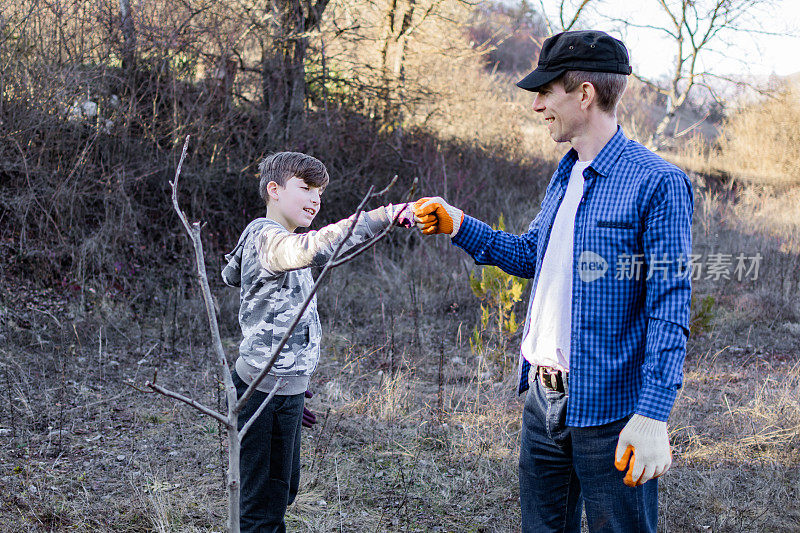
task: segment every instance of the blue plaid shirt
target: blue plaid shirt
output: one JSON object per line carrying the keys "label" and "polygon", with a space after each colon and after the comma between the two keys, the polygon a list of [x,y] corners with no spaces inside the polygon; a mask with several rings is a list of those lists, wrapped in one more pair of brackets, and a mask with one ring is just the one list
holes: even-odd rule
{"label": "blue plaid shirt", "polygon": [[[690,180],[683,172],[624,135],[620,128],[583,173],[585,185],[575,219],[574,231],[569,390],[566,425],[581,427],[599,425],[623,418],[632,412],[666,422],[680,386],[689,324],[691,290],[687,263],[691,250],[691,225],[693,198]],[[481,264],[495,265],[515,276],[534,279],[534,291],[555,216],[563,197],[577,153],[573,148],[563,157],[548,186],[538,214],[523,236],[493,230],[482,222],[466,215],[453,241]],[[519,394],[528,389],[529,362],[520,356]],[[524,336],[531,324],[527,316]]]}

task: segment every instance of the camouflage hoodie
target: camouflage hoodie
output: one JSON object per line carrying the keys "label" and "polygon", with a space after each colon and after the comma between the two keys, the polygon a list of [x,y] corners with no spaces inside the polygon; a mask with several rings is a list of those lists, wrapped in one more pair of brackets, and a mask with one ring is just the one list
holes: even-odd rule
{"label": "camouflage hoodie", "polygon": [[[222,278],[227,285],[240,288],[239,321],[243,335],[235,370],[248,385],[265,366],[310,292],[314,282],[309,266],[323,266],[328,260],[354,220],[354,216],[341,221],[307,233],[292,233],[279,223],[268,218],[257,218],[246,227],[233,251],[225,256],[227,263],[222,272]],[[284,395],[300,394],[307,389],[309,380],[318,363],[321,331],[315,296],[292,334],[282,349],[281,354],[267,376],[259,385],[258,389],[269,393],[280,376],[285,383],[278,393]],[[343,247],[345,251],[367,240],[388,226],[392,219],[386,207],[360,214],[353,233]]]}

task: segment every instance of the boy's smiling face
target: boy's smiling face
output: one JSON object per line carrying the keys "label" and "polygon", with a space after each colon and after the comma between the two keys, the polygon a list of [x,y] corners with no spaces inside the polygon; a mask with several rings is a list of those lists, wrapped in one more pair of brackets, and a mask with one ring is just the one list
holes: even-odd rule
{"label": "boy's smiling face", "polygon": [[324,188],[309,185],[300,178],[292,177],[286,181],[285,185],[281,186],[274,182],[269,182],[267,189],[270,198],[267,208],[267,217],[280,223],[290,231],[294,231],[297,227],[309,227],[321,207],[321,196],[324,191]]}

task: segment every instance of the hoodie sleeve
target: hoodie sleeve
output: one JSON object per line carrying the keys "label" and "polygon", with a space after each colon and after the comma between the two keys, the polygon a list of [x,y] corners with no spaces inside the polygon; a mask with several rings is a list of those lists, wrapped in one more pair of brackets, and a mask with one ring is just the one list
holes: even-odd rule
{"label": "hoodie sleeve", "polygon": [[270,272],[275,273],[322,265],[332,256],[335,249],[344,237],[350,226],[355,220],[356,228],[341,250],[344,252],[366,241],[385,228],[392,222],[385,207],[380,207],[371,211],[362,213],[356,222],[354,216],[326,226],[318,230],[300,234],[296,234],[276,225],[270,225],[264,228],[255,240],[256,252],[261,266]]}

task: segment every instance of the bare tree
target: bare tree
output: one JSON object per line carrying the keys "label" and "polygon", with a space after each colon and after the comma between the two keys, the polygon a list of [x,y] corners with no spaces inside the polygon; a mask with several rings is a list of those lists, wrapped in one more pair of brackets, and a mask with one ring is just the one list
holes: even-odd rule
{"label": "bare tree", "polygon": [[[603,2],[600,0],[561,0],[557,6],[557,17],[551,18],[548,13],[543,0],[539,0],[541,13],[547,25],[549,35],[574,29],[578,23],[586,13],[587,9],[590,4]],[[554,26],[554,20],[558,25]]]}
{"label": "bare tree", "polygon": [[[273,352],[267,364],[249,386],[242,397],[238,398],[227,359],[222,344],[213,301],[207,277],[201,235],[202,226],[200,222],[190,224],[177,199],[178,181],[189,143],[187,135],[174,178],[170,183],[172,191],[172,204],[193,244],[197,274],[204,302],[212,339],[212,344],[217,361],[222,370],[228,412],[221,413],[195,400],[157,384],[155,378],[145,384],[150,390],[185,403],[220,422],[227,429],[228,441],[228,460],[227,483],[229,511],[228,518],[228,532],[239,533],[240,513],[239,499],[240,493],[240,478],[239,469],[240,447],[244,435],[282,385],[282,379],[278,379],[274,387],[242,429],[238,430],[238,416],[244,406],[271,369],[330,269],[350,261],[383,239],[395,226],[400,212],[389,226],[369,240],[343,255],[342,248],[350,238],[355,228],[355,223],[351,224],[347,231],[324,266],[290,326]],[[369,201],[384,195],[398,179],[396,175],[386,188],[376,193],[372,185],[357,208],[355,215],[356,220]],[[407,206],[417,184],[415,180],[406,198]]]}
{"label": "bare tree", "polygon": [[269,116],[271,128],[276,131],[289,126],[302,118],[306,100],[305,58],[309,42],[309,33],[319,28],[323,13],[330,0],[269,0],[267,11],[264,15],[267,22],[268,38],[262,42],[262,84],[265,109]]}
{"label": "bare tree", "polygon": [[[392,129],[399,148],[401,143],[405,109],[411,106],[407,76],[408,52],[414,34],[428,32],[442,22],[451,25],[458,25],[450,15],[456,7],[471,8],[478,3],[473,0],[458,0],[454,2],[447,0],[386,0],[382,20],[378,22],[380,30],[379,45],[379,64],[380,82],[378,90],[378,96],[381,108],[381,117],[384,125]],[[449,45],[438,42],[439,50],[429,50],[434,53],[443,51]]]}
{"label": "bare tree", "polygon": [[625,19],[609,17],[613,21],[622,23],[624,27],[638,28],[657,32],[669,38],[674,48],[674,61],[666,82],[658,82],[633,74],[639,79],[665,97],[664,115],[659,122],[649,142],[651,146],[663,145],[668,136],[667,128],[677,113],[687,102],[691,94],[699,87],[706,87],[714,96],[714,89],[710,84],[710,80],[722,78],[702,66],[702,59],[708,58],[714,51],[725,54],[715,47],[727,45],[731,37],[744,33],[757,34],[777,34],[765,30],[759,21],[758,8],[766,8],[774,4],[774,0],[650,0],[656,2],[666,17],[664,23],[639,23]]}
{"label": "bare tree", "polygon": [[394,126],[401,120],[400,104],[404,85],[404,63],[406,42],[413,28],[412,23],[417,6],[417,0],[391,0],[386,13],[380,54],[381,90],[380,96],[384,106],[383,121]]}
{"label": "bare tree", "polygon": [[429,16],[438,12],[444,0],[435,0],[421,3],[416,0],[389,0],[382,29],[380,56],[381,87],[380,96],[383,103],[383,119],[385,123],[393,127],[400,134],[399,128],[402,123],[402,110],[405,88],[405,65],[407,44],[411,34],[419,28]]}
{"label": "bare tree", "polygon": [[129,0],[119,0],[119,8],[121,20],[121,25],[123,36],[122,62],[124,71],[131,72],[135,67],[135,49],[136,43],[133,19],[131,12]]}

